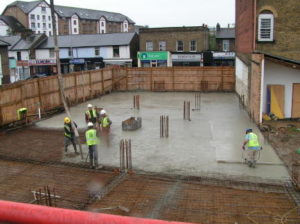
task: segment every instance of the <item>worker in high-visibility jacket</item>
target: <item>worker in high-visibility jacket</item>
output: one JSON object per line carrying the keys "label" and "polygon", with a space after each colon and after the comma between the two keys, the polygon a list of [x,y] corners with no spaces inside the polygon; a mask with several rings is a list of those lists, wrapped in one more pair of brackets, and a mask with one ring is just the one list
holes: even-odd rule
{"label": "worker in high-visibility jacket", "polygon": [[91,122],[89,122],[88,125],[88,129],[85,133],[86,141],[87,147],[88,145],[90,164],[91,168],[95,169],[97,168],[101,168],[101,166],[98,166],[98,152],[97,145],[99,144],[99,140],[97,136],[97,132],[95,128],[94,129],[94,124]]}
{"label": "worker in high-visibility jacket", "polygon": [[[75,153],[78,154],[76,144],[74,131],[71,124],[72,121],[71,120],[69,117],[65,117],[64,120],[64,132],[65,138],[64,143],[65,149],[65,153],[67,153],[69,145],[72,144],[74,149]],[[77,124],[73,121],[74,126],[78,127],[77,126]]]}
{"label": "worker in high-visibility jacket", "polygon": [[96,124],[97,120],[99,119],[99,115],[96,110],[97,109],[94,109],[92,104],[89,104],[87,105],[88,109],[85,113],[85,119],[86,123],[93,122],[91,123]]}
{"label": "worker in high-visibility jacket", "polygon": [[17,110],[17,114],[18,120],[22,121],[20,120],[22,120],[26,122],[27,114],[28,109],[24,107],[22,108],[20,108]]}
{"label": "worker in high-visibility jacket", "polygon": [[102,138],[106,143],[108,147],[109,145],[109,137],[110,127],[112,123],[108,116],[107,115],[106,111],[104,109],[100,111],[100,120],[101,134]]}
{"label": "worker in high-visibility jacket", "polygon": [[242,147],[244,151],[246,149],[245,146],[247,146],[247,156],[246,161],[249,167],[253,167],[253,169],[256,165],[258,154],[259,152],[262,148],[258,140],[258,136],[255,133],[254,134],[252,129],[247,129],[245,139]]}

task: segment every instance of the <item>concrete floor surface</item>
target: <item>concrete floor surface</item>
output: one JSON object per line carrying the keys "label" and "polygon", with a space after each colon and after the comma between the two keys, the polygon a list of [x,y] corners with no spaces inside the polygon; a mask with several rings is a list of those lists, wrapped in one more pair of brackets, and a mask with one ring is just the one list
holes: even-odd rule
{"label": "concrete floor surface", "polygon": [[[248,116],[245,111],[239,108],[238,99],[234,93],[201,93],[201,102],[200,111],[191,111],[191,121],[183,120],[183,102],[186,100],[191,102],[191,108],[194,108],[195,93],[179,92],[156,93],[150,92],[120,92],[106,95],[71,108],[71,115],[81,129],[86,128],[84,117],[87,103],[102,107],[107,111],[113,123],[111,129],[109,148],[103,141],[99,146],[99,162],[104,165],[113,166],[119,166],[119,143],[122,138],[132,139],[132,160],[134,169],[150,172],[156,172],[170,174],[198,176],[203,175],[213,175],[240,177],[244,179],[255,178],[263,180],[283,180],[289,177],[286,169],[270,145],[264,143],[263,137],[254,124],[250,122]],[[259,135],[263,148],[257,168],[250,168],[242,163],[242,144],[246,128],[253,128],[255,133]],[[132,116],[142,116],[142,129],[130,132],[122,131],[121,125],[122,121]],[[61,114],[38,123],[38,127],[47,128],[62,128],[65,114]],[[169,115],[169,138],[160,138],[160,115]],[[140,95],[140,110],[133,109],[133,95]],[[79,161],[79,156],[77,159],[65,157],[64,161]],[[85,153],[87,147],[84,145]]]}

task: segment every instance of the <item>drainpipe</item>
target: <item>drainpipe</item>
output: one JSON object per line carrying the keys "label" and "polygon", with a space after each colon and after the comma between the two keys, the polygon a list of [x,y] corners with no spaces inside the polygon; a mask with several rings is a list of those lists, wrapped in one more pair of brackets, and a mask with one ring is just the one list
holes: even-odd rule
{"label": "drainpipe", "polygon": [[256,44],[257,28],[257,18],[256,14],[257,0],[253,0],[253,23],[254,21],[253,28],[254,29],[253,36],[253,47],[252,52],[256,50]]}
{"label": "drainpipe", "polygon": [[0,221],[4,221],[12,223],[40,224],[70,224],[68,223],[77,224],[86,224],[84,223],[93,224],[184,224],[180,222],[171,222],[159,220],[139,218],[132,217],[111,215],[100,213],[96,213],[74,210],[58,208],[37,205],[21,203],[0,200]]}
{"label": "drainpipe", "polygon": [[265,68],[265,62],[264,55],[262,55],[263,59],[262,57],[261,64],[261,78],[260,95],[260,108],[259,121],[260,125],[262,123],[263,107],[263,101],[264,97],[265,97],[263,93],[264,93],[264,84]]}

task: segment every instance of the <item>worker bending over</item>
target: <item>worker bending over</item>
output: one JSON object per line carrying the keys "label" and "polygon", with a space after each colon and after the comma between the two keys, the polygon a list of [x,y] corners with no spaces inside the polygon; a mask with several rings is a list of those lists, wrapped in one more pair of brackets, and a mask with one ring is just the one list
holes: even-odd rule
{"label": "worker bending over", "polygon": [[105,110],[101,110],[100,115],[100,120],[101,134],[104,141],[105,141],[108,147],[109,144],[109,137],[110,127],[112,123],[108,116],[107,115],[107,114]]}
{"label": "worker bending over", "polygon": [[[76,154],[80,154],[77,151],[76,143],[75,138],[75,134],[71,124],[71,119],[69,117],[65,117],[64,120],[65,143],[65,153],[67,153],[68,149],[68,147],[71,143],[73,146],[74,150]],[[73,121],[74,126],[77,127],[77,124]]]}
{"label": "worker bending over", "polygon": [[99,140],[97,136],[97,132],[95,128],[94,129],[94,124],[91,122],[89,122],[88,125],[88,129],[85,133],[86,141],[87,147],[88,145],[90,164],[91,168],[95,169],[100,168],[102,168],[98,166],[98,155],[97,146],[99,142]]}
{"label": "worker bending over", "polygon": [[93,105],[91,104],[89,104],[87,105],[88,109],[85,113],[85,119],[86,123],[93,122],[91,123],[96,124],[97,120],[99,119],[99,115],[95,109],[93,109]]}
{"label": "worker bending over", "polygon": [[258,138],[256,134],[254,134],[252,129],[247,129],[245,139],[242,147],[244,151],[245,150],[245,146],[247,146],[247,159],[245,159],[249,167],[253,167],[253,169],[256,165],[256,161],[259,152],[262,148],[259,143]]}

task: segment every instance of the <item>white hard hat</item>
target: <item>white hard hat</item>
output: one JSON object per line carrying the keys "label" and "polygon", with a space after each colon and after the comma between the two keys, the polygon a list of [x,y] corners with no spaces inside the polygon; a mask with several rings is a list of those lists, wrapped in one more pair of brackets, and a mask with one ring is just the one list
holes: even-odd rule
{"label": "white hard hat", "polygon": [[94,106],[92,104],[88,104],[87,107],[89,108]]}
{"label": "white hard hat", "polygon": [[100,115],[102,115],[106,114],[106,111],[105,110],[101,110]]}
{"label": "white hard hat", "polygon": [[87,126],[89,127],[93,127],[94,126],[92,122],[88,122]]}

